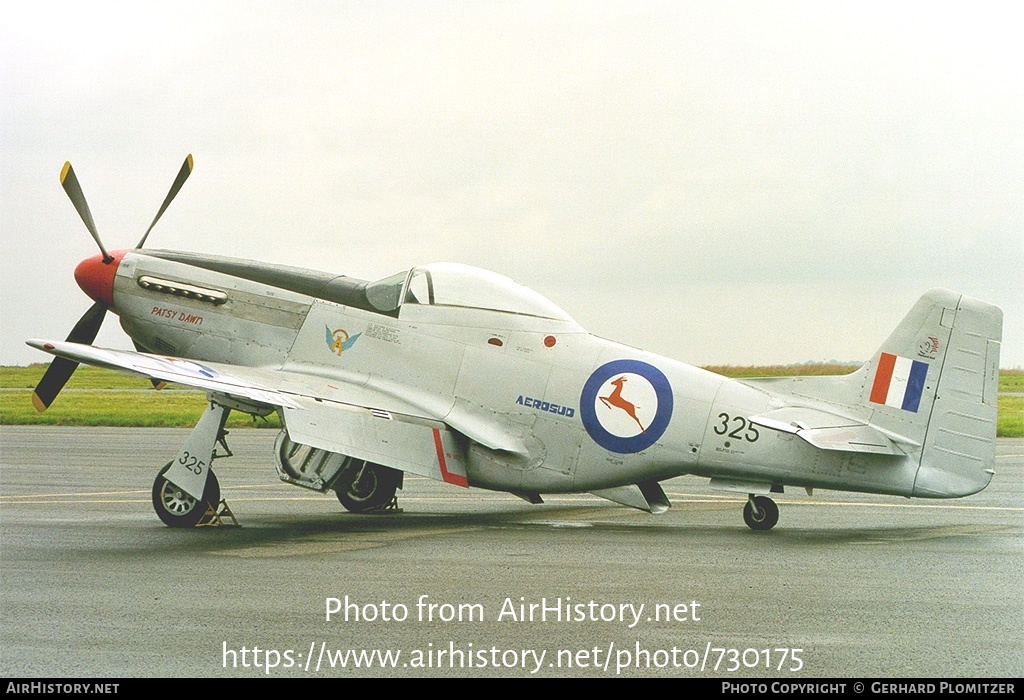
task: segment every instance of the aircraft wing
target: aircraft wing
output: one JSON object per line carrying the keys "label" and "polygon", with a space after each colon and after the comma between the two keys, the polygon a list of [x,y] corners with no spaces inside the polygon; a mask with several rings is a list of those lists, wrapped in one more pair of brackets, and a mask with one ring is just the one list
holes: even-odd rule
{"label": "aircraft wing", "polygon": [[372,409],[336,402],[305,398],[298,398],[299,408],[284,408],[282,414],[291,441],[354,457],[464,487],[468,487],[463,451],[456,435],[444,422],[377,409]]}
{"label": "aircraft wing", "polygon": [[200,363],[188,360],[128,351],[115,350],[77,343],[60,341],[30,340],[26,343],[38,349],[73,361],[106,368],[143,377],[152,378],[245,399],[272,406],[297,407],[297,403],[284,392],[274,389],[271,384],[260,381],[259,373],[251,369],[215,363]]}
{"label": "aircraft wing", "polygon": [[[495,449],[522,449],[519,443],[473,414],[441,405],[433,411],[419,409],[385,391],[309,374],[283,370],[198,362],[137,352],[116,350],[60,341],[29,340],[28,345],[57,356],[134,375],[161,380],[280,408],[288,435],[294,442],[367,460],[394,468],[463,486],[468,486],[463,458],[464,450],[459,444],[461,434]],[[324,398],[328,395],[345,397],[339,400]]]}
{"label": "aircraft wing", "polygon": [[788,406],[750,417],[751,422],[763,427],[796,435],[819,449],[878,454],[903,455],[907,453],[898,446],[898,442],[913,447],[914,443],[903,437],[879,429],[865,422],[842,416],[817,408],[802,406]]}

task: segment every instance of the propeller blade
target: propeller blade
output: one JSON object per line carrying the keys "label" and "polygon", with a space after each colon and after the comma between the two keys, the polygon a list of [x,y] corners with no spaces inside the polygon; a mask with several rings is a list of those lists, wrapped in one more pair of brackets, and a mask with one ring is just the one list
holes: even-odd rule
{"label": "propeller blade", "polygon": [[[72,375],[79,363],[65,358],[57,357],[51,363],[33,393],[32,400],[37,411],[42,412],[48,408]],[[70,342],[89,344],[93,342],[105,317],[106,307],[102,302],[96,302],[85,313],[76,324],[66,340]]]}
{"label": "propeller blade", "polygon": [[136,247],[137,249],[141,249],[147,239],[150,232],[156,224],[177,194],[191,173],[193,166],[193,158],[190,153],[186,158],[167,195],[164,201],[152,222]]}
{"label": "propeller blade", "polygon": [[105,263],[113,259],[103,245],[98,233],[82,189],[70,163],[66,162],[60,174],[60,182],[101,251]]}

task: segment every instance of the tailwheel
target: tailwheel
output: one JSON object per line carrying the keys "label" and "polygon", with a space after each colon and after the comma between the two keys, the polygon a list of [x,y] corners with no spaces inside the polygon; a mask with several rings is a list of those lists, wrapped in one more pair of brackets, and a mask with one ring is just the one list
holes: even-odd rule
{"label": "tailwheel", "polygon": [[758,531],[766,531],[771,529],[777,524],[779,516],[779,510],[777,505],[772,499],[765,496],[756,496],[751,493],[743,511],[744,522],[752,529]]}
{"label": "tailwheel", "polygon": [[385,466],[360,460],[352,459],[350,463],[341,473],[333,486],[339,501],[348,510],[355,513],[364,513],[382,508],[391,502],[402,479],[402,472]]}
{"label": "tailwheel", "polygon": [[216,509],[220,501],[220,489],[218,480],[212,470],[208,473],[202,500],[197,500],[179,487],[168,481],[163,475],[171,466],[170,461],[159,473],[153,484],[152,499],[154,508],[161,521],[171,528],[190,528],[196,526],[211,506]]}

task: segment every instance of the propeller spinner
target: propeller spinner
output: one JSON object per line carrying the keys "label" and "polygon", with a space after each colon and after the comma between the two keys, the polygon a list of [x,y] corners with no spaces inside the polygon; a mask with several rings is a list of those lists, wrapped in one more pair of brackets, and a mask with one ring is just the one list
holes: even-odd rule
{"label": "propeller spinner", "polygon": [[[95,302],[78,321],[66,339],[70,342],[89,344],[93,342],[112,303],[114,277],[120,261],[128,251],[124,250],[108,252],[102,243],[80,184],[71,164],[67,161],[61,171],[59,180],[100,250],[100,255],[83,260],[75,269],[75,279],[82,290]],[[41,412],[47,410],[80,363],[58,357],[51,363],[33,393],[32,400],[36,409]],[[191,173],[193,166],[193,157],[189,153],[160,208],[135,249],[141,249],[151,231],[175,197]]]}

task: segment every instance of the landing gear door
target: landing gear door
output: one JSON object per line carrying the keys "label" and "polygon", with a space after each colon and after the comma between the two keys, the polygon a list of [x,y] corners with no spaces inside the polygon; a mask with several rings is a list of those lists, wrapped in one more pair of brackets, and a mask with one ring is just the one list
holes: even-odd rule
{"label": "landing gear door", "polygon": [[187,439],[182,449],[163,476],[198,501],[202,499],[217,439],[231,409],[211,403]]}
{"label": "landing gear door", "polygon": [[316,401],[300,398],[301,409],[284,408],[280,411],[289,442],[325,452],[348,456],[399,470],[467,487],[464,450],[448,426],[440,421],[324,400]]}

